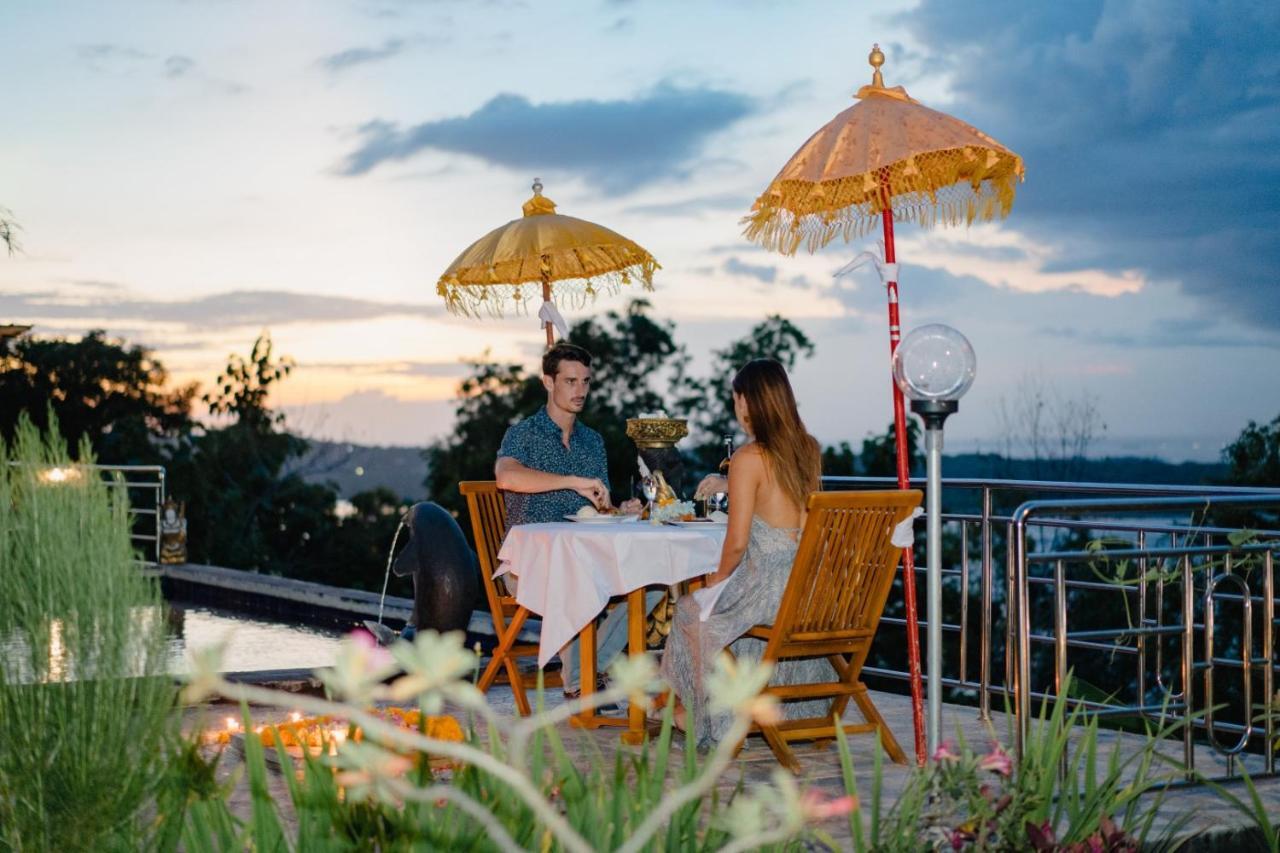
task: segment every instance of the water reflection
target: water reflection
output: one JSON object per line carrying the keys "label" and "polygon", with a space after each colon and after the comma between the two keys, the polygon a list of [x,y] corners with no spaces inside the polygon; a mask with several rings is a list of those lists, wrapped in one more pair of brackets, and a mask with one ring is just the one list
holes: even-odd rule
{"label": "water reflection", "polygon": [[170,602],[168,617],[168,670],[175,673],[189,671],[192,660],[192,652],[225,641],[222,669],[229,672],[322,667],[333,665],[341,633],[337,631],[271,621],[231,611],[223,611],[181,602]]}
{"label": "water reflection", "polygon": [[[290,624],[183,602],[171,602],[161,608],[137,608],[132,615],[140,636],[148,636],[157,619],[164,619],[166,639],[163,670],[175,674],[190,671],[195,651],[225,642],[221,669],[228,672],[319,668],[334,664],[341,631]],[[21,631],[0,636],[0,677],[11,683],[45,683],[67,681],[92,673],[95,666],[79,664],[69,650],[64,619],[52,618],[33,644]],[[130,663],[126,662],[122,670],[118,664],[105,667],[112,672],[139,675],[161,671],[160,660],[146,660],[149,654],[140,641]]]}

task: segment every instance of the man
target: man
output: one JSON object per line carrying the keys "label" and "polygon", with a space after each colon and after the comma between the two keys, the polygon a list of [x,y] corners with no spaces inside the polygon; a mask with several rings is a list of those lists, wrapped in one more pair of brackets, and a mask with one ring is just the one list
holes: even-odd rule
{"label": "man", "polygon": [[[600,510],[611,506],[606,456],[602,436],[577,421],[590,391],[592,357],[585,349],[563,342],[549,349],[542,358],[542,382],[547,392],[547,405],[535,414],[507,429],[494,468],[498,488],[504,491],[509,525],[559,521],[589,504]],[[625,604],[614,607],[598,632],[598,660],[605,669],[627,644],[627,609]],[[580,696],[580,668],[578,664],[578,639],[560,651],[566,699]],[[633,498],[620,507],[624,512],[640,512],[640,502]],[[648,607],[655,607],[662,593],[654,590],[646,595]]]}

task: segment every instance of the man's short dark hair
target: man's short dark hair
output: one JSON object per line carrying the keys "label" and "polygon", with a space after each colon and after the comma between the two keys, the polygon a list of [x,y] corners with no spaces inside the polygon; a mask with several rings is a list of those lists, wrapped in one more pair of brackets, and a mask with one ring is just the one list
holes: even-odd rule
{"label": "man's short dark hair", "polygon": [[592,355],[584,348],[565,342],[561,342],[556,344],[543,355],[542,362],[542,374],[553,378],[557,375],[561,362],[568,361],[580,363],[589,368],[592,362]]}

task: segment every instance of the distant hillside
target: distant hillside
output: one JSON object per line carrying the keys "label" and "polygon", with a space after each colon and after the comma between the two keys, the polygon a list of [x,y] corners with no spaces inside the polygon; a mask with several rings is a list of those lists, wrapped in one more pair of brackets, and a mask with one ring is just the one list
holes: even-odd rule
{"label": "distant hillside", "polygon": [[311,440],[309,451],[294,467],[306,481],[316,483],[332,483],[338,490],[340,498],[347,499],[357,493],[385,487],[407,501],[415,502],[426,498],[424,483],[428,469],[420,448],[404,447],[377,447],[338,442]]}
{"label": "distant hillside", "polygon": [[[366,446],[339,442],[312,441],[311,448],[297,468],[308,482],[331,482],[337,486],[341,498],[348,499],[354,494],[383,486],[410,502],[426,499],[424,483],[427,473],[427,465],[419,448]],[[1222,481],[1227,469],[1221,463],[1170,463],[1158,459],[1126,456],[1084,460],[1070,479],[1086,482],[1197,485]],[[1053,479],[1052,469],[1043,463],[1017,459],[1009,460],[997,454],[964,453],[945,456],[943,468],[945,478]]]}
{"label": "distant hillside", "polygon": [[[1221,482],[1227,472],[1227,467],[1220,463],[1206,463],[1192,462],[1170,463],[1159,459],[1128,456],[1081,460],[1070,479],[1077,482],[1196,485]],[[1057,479],[1050,464],[1018,459],[1007,459],[997,454],[970,453],[945,456],[943,465],[944,477],[1038,480]]]}

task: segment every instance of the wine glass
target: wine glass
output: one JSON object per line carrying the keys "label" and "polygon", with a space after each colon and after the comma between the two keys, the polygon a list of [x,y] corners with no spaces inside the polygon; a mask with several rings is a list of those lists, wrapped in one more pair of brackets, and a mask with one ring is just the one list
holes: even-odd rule
{"label": "wine glass", "polygon": [[727,512],[728,507],[727,492],[719,491],[712,494],[708,501],[708,516],[712,512],[718,511],[723,512]]}
{"label": "wine glass", "polygon": [[651,476],[645,476],[641,482],[641,491],[646,500],[649,510],[650,521],[653,521],[653,502],[657,495],[658,488],[656,480]]}

